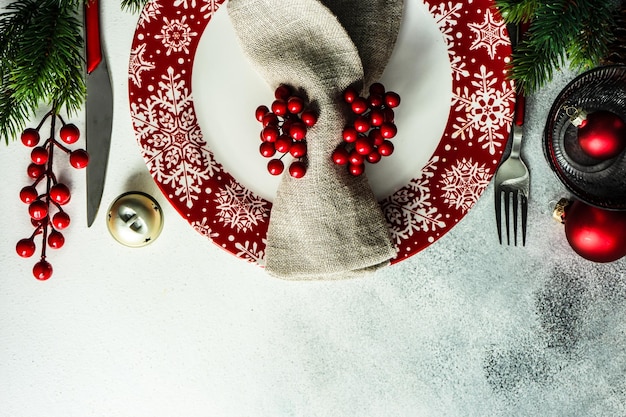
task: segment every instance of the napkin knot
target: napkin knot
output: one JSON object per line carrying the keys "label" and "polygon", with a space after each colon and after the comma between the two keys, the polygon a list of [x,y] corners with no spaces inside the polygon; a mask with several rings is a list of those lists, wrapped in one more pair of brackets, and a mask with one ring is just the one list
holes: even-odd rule
{"label": "napkin knot", "polygon": [[272,275],[286,279],[336,279],[358,276],[388,264],[396,252],[384,216],[364,175],[354,176],[344,168],[336,165],[331,156],[344,141],[344,129],[351,123],[354,128],[354,106],[344,101],[346,90],[363,93],[363,88],[374,83],[382,74],[393,49],[401,21],[403,2],[399,0],[325,0],[229,0],[228,12],[244,52],[256,69],[274,90],[286,84],[305,92],[310,105],[316,112],[316,122],[306,128],[306,174],[299,176],[283,175],[272,208],[266,244],[266,270]]}

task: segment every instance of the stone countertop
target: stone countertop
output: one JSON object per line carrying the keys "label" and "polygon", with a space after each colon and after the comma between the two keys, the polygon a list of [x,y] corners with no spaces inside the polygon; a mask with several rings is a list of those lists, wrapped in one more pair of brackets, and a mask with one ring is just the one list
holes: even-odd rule
{"label": "stone countertop", "polygon": [[[192,229],[167,203],[155,186],[136,147],[127,106],[126,68],[136,16],[119,12],[118,4],[105,4],[105,26],[116,29],[116,48],[110,58],[117,103],[109,170],[102,204],[106,206],[125,190],[141,190],[156,197],[163,207],[166,224],[162,234],[154,243],[139,250],[122,247],[110,237],[101,214],[92,228],[86,228],[83,211],[71,208],[73,222],[63,249],[53,254],[54,279],[38,283],[31,275],[32,261],[16,257],[13,245],[32,230],[17,193],[24,186],[28,152],[17,142],[1,149],[0,161],[2,203],[0,257],[0,417],[19,416],[221,416],[447,416],[626,416],[626,326],[626,258],[610,264],[596,264],[578,257],[566,243],[563,227],[550,217],[554,202],[569,195],[551,172],[542,152],[542,134],[548,110],[559,91],[576,75],[567,71],[557,73],[553,82],[528,99],[524,154],[532,175],[527,247],[499,246],[494,226],[493,183],[459,224],[432,246],[407,260],[362,279],[333,282],[286,282],[271,278],[259,268],[227,254]],[[76,202],[84,201],[84,175],[67,175]]]}

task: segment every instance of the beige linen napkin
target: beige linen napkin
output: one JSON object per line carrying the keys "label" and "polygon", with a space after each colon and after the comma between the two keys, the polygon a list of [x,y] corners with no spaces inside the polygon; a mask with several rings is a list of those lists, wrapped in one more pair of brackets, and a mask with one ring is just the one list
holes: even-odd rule
{"label": "beige linen napkin", "polygon": [[[307,132],[307,174],[302,178],[296,179],[284,174],[272,207],[266,247],[266,269],[271,275],[286,279],[336,279],[357,276],[387,264],[395,254],[386,221],[364,175],[354,178],[342,167],[335,166],[330,155],[342,140],[341,133],[348,120],[348,110],[341,97],[347,86],[362,88],[364,79],[370,84],[381,75],[393,48],[401,18],[402,1],[343,0],[322,2],[318,0],[229,0],[228,12],[244,52],[257,70],[273,88],[285,83],[304,91],[311,103],[319,112],[317,123]],[[353,42],[350,34],[354,35],[358,45]],[[346,31],[343,22],[351,29]]]}

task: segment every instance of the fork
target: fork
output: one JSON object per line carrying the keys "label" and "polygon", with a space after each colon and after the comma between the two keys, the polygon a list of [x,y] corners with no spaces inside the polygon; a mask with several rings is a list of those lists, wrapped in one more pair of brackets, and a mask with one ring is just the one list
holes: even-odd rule
{"label": "fork", "polygon": [[[523,128],[525,108],[525,98],[521,92],[517,90],[516,95],[514,122],[512,128],[512,144],[510,153],[507,159],[501,164],[496,173],[495,180],[495,201],[496,221],[499,241],[502,245],[502,200],[504,200],[504,207],[507,245],[511,245],[510,234],[510,213],[512,205],[514,243],[517,247],[518,223],[518,205],[521,209],[522,245],[525,246],[526,240],[527,217],[530,177],[528,169],[521,157],[521,151],[523,136]],[[515,28],[513,37],[516,42],[519,38],[519,28]]]}

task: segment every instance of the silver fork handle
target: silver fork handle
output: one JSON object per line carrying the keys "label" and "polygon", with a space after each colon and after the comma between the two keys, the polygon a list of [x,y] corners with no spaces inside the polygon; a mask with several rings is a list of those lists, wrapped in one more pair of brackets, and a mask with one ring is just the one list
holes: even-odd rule
{"label": "silver fork handle", "polygon": [[512,126],[513,131],[512,144],[510,153],[510,157],[519,159],[521,150],[523,135],[523,126],[515,124]]}

